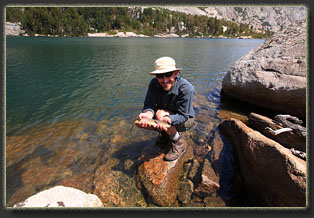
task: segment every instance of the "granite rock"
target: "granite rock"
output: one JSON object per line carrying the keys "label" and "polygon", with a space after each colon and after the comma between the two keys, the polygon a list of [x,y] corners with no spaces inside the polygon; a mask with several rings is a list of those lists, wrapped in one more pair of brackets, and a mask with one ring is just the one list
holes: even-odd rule
{"label": "granite rock", "polygon": [[306,92],[307,80],[306,76],[307,72],[306,67],[307,63],[306,58],[307,51],[306,42],[306,22],[300,22],[274,34],[261,45],[236,62],[234,66],[228,71],[223,80],[222,85],[222,90],[224,94],[248,103],[279,112],[294,115],[302,119],[306,117]]}
{"label": "granite rock", "polygon": [[34,195],[28,198],[24,201],[16,204],[12,207],[103,207],[103,204],[97,196],[93,194],[88,194],[77,189],[69,187],[61,186],[55,186],[55,187],[45,190]]}
{"label": "granite rock", "polygon": [[270,139],[261,134],[261,133],[250,128],[240,121],[235,119],[229,119],[224,121],[219,125],[220,129],[224,135],[232,144],[235,158],[236,172],[240,175],[242,185],[244,183],[245,191],[258,198],[265,206],[296,207],[306,207],[306,162],[303,160],[293,155],[289,149]]}

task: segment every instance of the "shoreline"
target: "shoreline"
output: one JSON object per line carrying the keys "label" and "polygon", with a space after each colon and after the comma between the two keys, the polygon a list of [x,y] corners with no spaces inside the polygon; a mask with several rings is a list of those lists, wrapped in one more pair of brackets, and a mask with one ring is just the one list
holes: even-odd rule
{"label": "shoreline", "polygon": [[[74,36],[74,37],[89,38],[198,38],[219,39],[260,39],[265,40],[267,38],[252,38],[251,36],[231,37],[220,36],[216,37],[208,36],[194,36],[184,35],[180,36],[176,34],[161,34],[150,36],[145,35],[141,34],[136,34],[132,32],[133,34],[126,34],[123,32],[119,32],[119,34],[112,35],[105,33],[88,33],[88,36]],[[6,36],[11,36],[32,37],[43,37],[58,38],[62,38],[73,37],[73,36],[62,36],[54,35],[56,36],[49,35],[45,35],[35,34],[34,36],[30,36],[26,34],[6,34]]]}
{"label": "shoreline", "polygon": [[158,34],[151,36],[149,36],[141,34],[137,34],[133,32],[122,32],[116,31],[118,32],[114,35],[112,35],[105,33],[88,33],[88,36],[86,37],[104,37],[111,38],[115,37],[122,38],[128,38],[132,37],[137,38],[222,38],[226,39],[228,38],[247,39],[254,39],[250,36],[232,37],[227,37],[222,35],[217,37],[209,36],[190,36],[189,34],[181,35],[181,36],[177,34],[173,33],[163,34]]}
{"label": "shoreline", "polygon": [[[253,38],[250,36],[242,36],[228,37],[221,35],[217,37],[214,37],[210,35],[208,36],[192,36],[188,34],[180,35],[173,33],[161,34],[163,33],[150,36],[142,34],[137,34],[133,32],[121,32],[117,30],[114,30],[115,34],[109,34],[105,32],[97,33],[88,33],[87,36],[77,36],[80,37],[86,37],[113,38],[202,38],[233,39],[265,39],[263,38]],[[24,30],[22,30],[19,23],[16,23],[6,22],[6,26],[5,31],[6,36],[28,36],[30,35],[26,34]],[[35,34],[34,37],[68,37],[70,36],[46,35]]]}

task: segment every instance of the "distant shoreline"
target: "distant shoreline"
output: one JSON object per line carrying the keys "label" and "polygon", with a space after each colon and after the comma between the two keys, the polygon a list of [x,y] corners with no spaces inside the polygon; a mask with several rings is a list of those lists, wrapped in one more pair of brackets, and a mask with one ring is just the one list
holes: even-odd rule
{"label": "distant shoreline", "polygon": [[[89,35],[87,36],[78,36],[76,37],[87,38],[204,38],[223,39],[266,39],[264,38],[254,38],[245,36],[239,37],[229,37],[221,36],[217,37],[207,36],[181,36],[174,34],[163,34],[151,36],[143,35],[142,34],[134,36],[130,36],[119,34],[114,35],[110,35],[105,33],[99,33],[97,34],[93,33],[89,33]],[[43,35],[35,34],[34,36],[30,36],[26,34],[6,34],[6,36],[12,36],[31,37],[41,37],[60,38],[68,38],[73,36],[59,36]]]}
{"label": "distant shoreline", "polygon": [[[225,39],[229,38],[233,39],[261,39],[259,38],[252,38],[251,36],[229,37],[228,37],[221,35],[217,37],[209,36],[191,36],[187,34],[181,36],[174,33],[162,34],[158,34],[151,36],[146,35],[142,34],[137,34],[133,32],[120,32],[116,30],[115,29],[115,34],[109,34],[105,32],[101,33],[90,33],[89,32],[87,36],[79,36],[82,37],[93,37],[114,38],[221,38]],[[30,35],[26,34],[24,30],[21,30],[20,25],[19,23],[14,23],[6,22],[6,26],[5,30],[6,36],[28,36]],[[67,36],[62,36],[54,35],[56,36],[49,35],[45,35],[35,34],[34,37],[69,37]]]}

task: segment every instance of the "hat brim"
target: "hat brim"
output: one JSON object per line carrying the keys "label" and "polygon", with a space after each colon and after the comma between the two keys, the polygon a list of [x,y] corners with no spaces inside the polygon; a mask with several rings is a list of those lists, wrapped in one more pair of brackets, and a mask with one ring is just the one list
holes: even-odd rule
{"label": "hat brim", "polygon": [[174,68],[172,69],[168,69],[160,70],[156,70],[149,73],[152,75],[161,74],[173,71],[177,70],[181,71],[179,70],[184,70],[181,68]]}

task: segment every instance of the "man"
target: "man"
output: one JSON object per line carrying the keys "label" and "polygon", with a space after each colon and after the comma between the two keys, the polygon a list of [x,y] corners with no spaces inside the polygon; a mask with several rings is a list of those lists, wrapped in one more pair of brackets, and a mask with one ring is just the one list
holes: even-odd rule
{"label": "man", "polygon": [[[195,90],[192,84],[185,79],[177,75],[182,68],[176,68],[175,60],[170,57],[160,57],[155,62],[155,71],[149,73],[156,76],[150,82],[142,111],[138,116],[140,119],[145,118],[153,118],[164,121],[172,125],[168,129],[159,123],[156,128],[160,132],[159,137],[156,142],[157,146],[159,144],[170,142],[171,146],[170,150],[165,156],[165,160],[170,161],[178,159],[185,151],[187,146],[186,142],[179,132],[183,132],[188,130],[194,126],[194,111],[192,103]],[[144,120],[140,120],[139,125],[143,128],[150,129],[151,126]]]}

